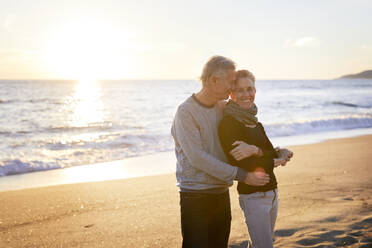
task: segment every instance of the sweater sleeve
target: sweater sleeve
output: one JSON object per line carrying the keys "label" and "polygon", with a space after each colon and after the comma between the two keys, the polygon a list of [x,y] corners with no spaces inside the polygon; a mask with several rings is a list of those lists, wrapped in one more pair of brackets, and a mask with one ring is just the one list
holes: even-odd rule
{"label": "sweater sleeve", "polygon": [[174,125],[172,129],[172,133],[180,147],[192,166],[214,177],[227,182],[236,178],[238,168],[230,165],[219,160],[203,149],[202,140],[200,133],[200,128],[196,121],[192,115],[187,109],[179,108],[175,116]]}
{"label": "sweater sleeve", "polygon": [[275,150],[271,142],[267,136],[267,135],[263,126],[260,122],[259,125],[259,127],[263,133],[266,138],[268,145],[269,148],[265,149],[263,149],[263,156],[261,157],[271,158],[269,159],[277,158],[279,157],[277,152]]}
{"label": "sweater sleeve", "polygon": [[271,171],[274,165],[273,160],[273,152],[270,150],[263,150],[264,156],[260,157],[250,156],[252,157],[245,158],[239,161],[235,160],[235,158],[228,153],[236,146],[231,145],[236,141],[243,140],[241,129],[239,122],[232,117],[226,116],[220,123],[218,131],[219,136],[222,147],[226,155],[233,165],[240,167],[249,171],[255,168],[259,167],[263,167],[267,171]]}
{"label": "sweater sleeve", "polygon": [[263,133],[267,143],[267,147],[266,149],[262,149],[263,151],[263,156],[259,157],[258,157],[256,162],[258,166],[263,167],[268,173],[268,171],[272,171],[274,167],[274,158],[277,158],[277,153],[273,147],[272,144],[268,138],[264,129],[261,123],[258,123],[259,127]]}
{"label": "sweater sleeve", "polygon": [[218,133],[221,145],[225,154],[228,158],[233,164],[233,165],[238,166],[238,161],[233,158],[229,153],[234,147],[232,144],[236,141],[241,140],[241,136],[239,124],[232,118],[231,119],[228,115],[221,120],[221,121],[218,128]]}
{"label": "sweater sleeve", "polygon": [[255,159],[254,157],[250,157],[237,161],[229,152],[236,147],[232,145],[235,141],[242,140],[242,135],[240,125],[235,119],[229,116],[225,116],[222,120],[219,125],[218,131],[220,142],[225,154],[228,158],[231,163],[235,166],[246,169],[249,169],[249,165],[252,165],[252,161],[253,163]]}

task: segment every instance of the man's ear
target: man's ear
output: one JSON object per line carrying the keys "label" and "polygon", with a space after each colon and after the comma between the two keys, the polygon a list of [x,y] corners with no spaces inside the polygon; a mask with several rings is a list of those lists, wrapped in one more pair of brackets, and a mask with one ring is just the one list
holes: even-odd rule
{"label": "man's ear", "polygon": [[209,84],[214,85],[216,84],[217,78],[216,76],[212,75],[211,75],[209,79]]}

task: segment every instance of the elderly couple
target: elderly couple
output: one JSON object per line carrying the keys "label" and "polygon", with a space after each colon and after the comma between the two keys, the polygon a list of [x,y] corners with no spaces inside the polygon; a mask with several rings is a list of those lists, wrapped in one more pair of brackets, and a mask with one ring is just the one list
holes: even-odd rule
{"label": "elderly couple", "polygon": [[[202,86],[201,90],[188,98],[179,106],[172,127],[172,133],[175,143],[175,151],[177,159],[177,168],[176,172],[177,184],[180,190],[181,228],[183,240],[182,247],[201,248],[214,247],[212,248],[227,247],[230,232],[231,218],[230,200],[228,187],[232,185],[234,180],[238,181],[239,202],[244,213],[253,248],[264,248],[273,247],[273,235],[278,207],[278,201],[277,182],[273,171],[275,167],[286,164],[294,154],[287,149],[274,148],[267,136],[263,127],[257,118],[257,108],[254,102],[256,90],[254,76],[247,70],[236,71],[234,61],[222,56],[213,56],[205,65],[201,76]],[[231,98],[226,104],[229,94]]]}

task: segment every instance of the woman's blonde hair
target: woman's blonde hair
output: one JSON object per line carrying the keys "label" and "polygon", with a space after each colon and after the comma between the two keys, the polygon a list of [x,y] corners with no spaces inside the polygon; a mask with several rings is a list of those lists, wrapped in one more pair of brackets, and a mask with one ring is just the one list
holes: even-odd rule
{"label": "woman's blonde hair", "polygon": [[243,78],[247,78],[251,80],[253,83],[254,85],[256,80],[254,76],[250,71],[246,70],[239,70],[236,72],[236,76],[235,83],[237,83],[239,79]]}

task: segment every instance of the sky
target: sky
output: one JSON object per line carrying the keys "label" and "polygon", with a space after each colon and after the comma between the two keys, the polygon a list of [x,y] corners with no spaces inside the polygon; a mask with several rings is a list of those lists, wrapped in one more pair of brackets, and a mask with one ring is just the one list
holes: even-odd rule
{"label": "sky", "polygon": [[184,1],[170,0],[147,1],[141,0],[130,1],[122,0],[63,0],[0,0],[0,79],[198,79],[205,62],[213,55],[222,55],[230,58],[236,62],[239,69],[247,69],[253,72],[257,79],[332,79],[346,74],[357,73],[372,68],[372,1],[368,0],[271,0],[233,0],[229,1],[191,0]]}

